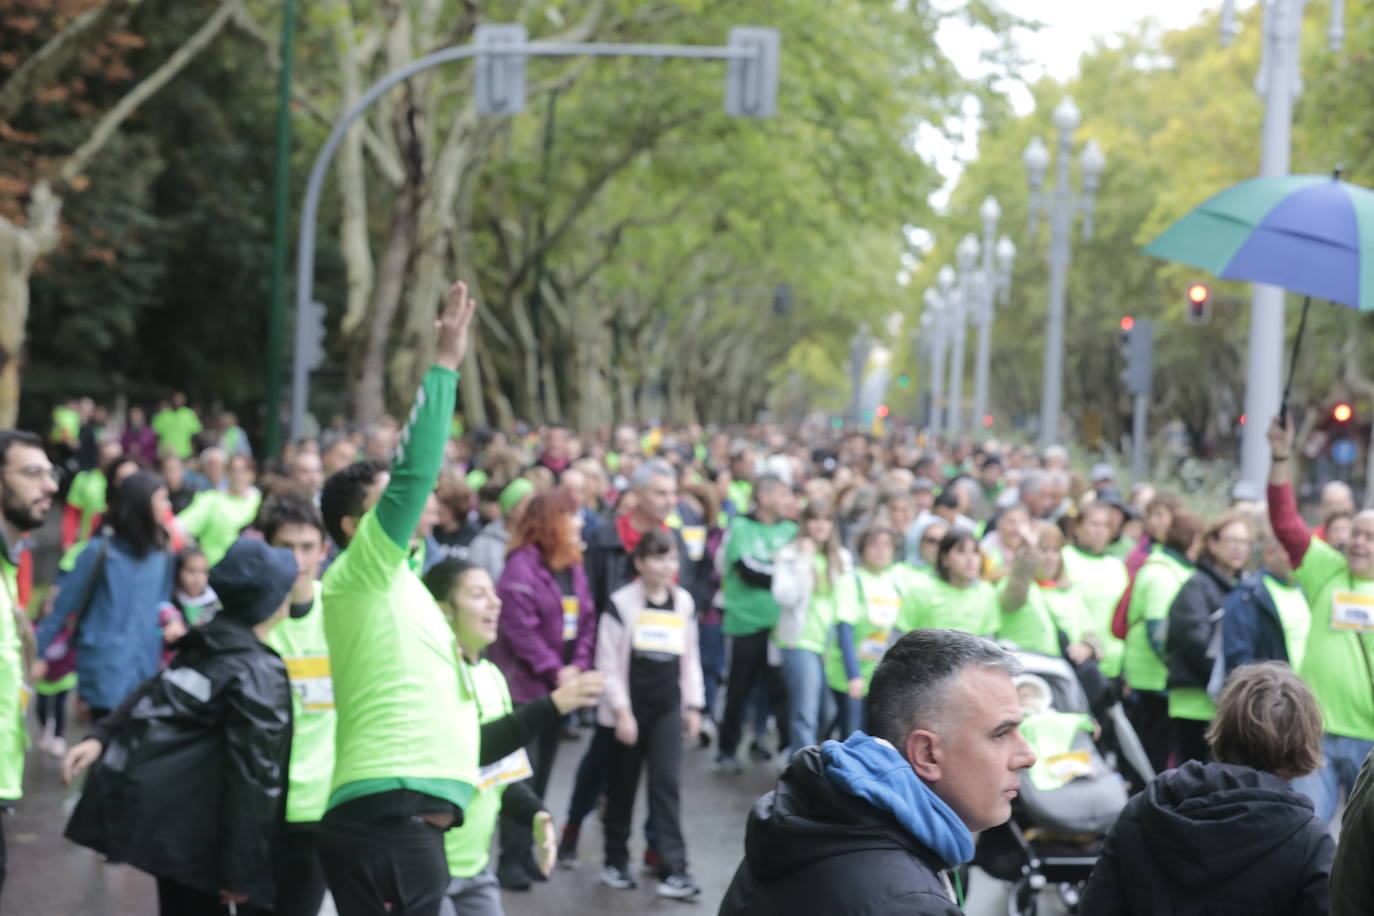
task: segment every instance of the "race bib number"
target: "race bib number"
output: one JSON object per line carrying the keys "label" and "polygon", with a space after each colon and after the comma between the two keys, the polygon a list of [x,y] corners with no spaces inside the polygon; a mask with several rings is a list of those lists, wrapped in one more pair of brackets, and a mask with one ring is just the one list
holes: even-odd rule
{"label": "race bib number", "polygon": [[683,539],[689,559],[693,562],[698,562],[704,557],[706,545],[706,528],[702,526],[685,526],[679,530]]}
{"label": "race bib number", "polygon": [[19,711],[21,716],[27,713],[28,708],[32,699],[33,693],[32,689],[26,684],[21,683],[19,690]]}
{"label": "race bib number", "polygon": [[532,776],[532,768],[526,751],[522,748],[496,762],[480,768],[478,778],[478,791],[483,792],[501,786],[507,785],[527,779]]}
{"label": "race bib number", "polygon": [[634,631],[633,648],[637,651],[679,655],[683,654],[685,647],[685,619],[674,613],[658,611],[645,611],[640,615]]}
{"label": "race bib number", "polygon": [[875,663],[880,662],[887,649],[890,636],[889,632],[885,630],[872,633],[860,642],[857,655],[860,661]]}
{"label": "race bib number", "polygon": [[1355,632],[1359,633],[1374,632],[1374,596],[1345,591],[1335,591],[1332,598],[1331,628],[1336,631]]}
{"label": "race bib number", "polygon": [[579,599],[575,596],[562,596],[562,606],[563,621],[562,638],[564,642],[575,640],[578,634],[578,626],[580,611]]}
{"label": "race bib number", "polygon": [[896,597],[876,596],[868,600],[868,618],[871,625],[886,630],[891,628],[896,622],[900,608],[900,602]]}
{"label": "race bib number", "polygon": [[335,709],[330,662],[328,656],[304,656],[284,658],[285,664],[292,688],[301,700],[302,712],[307,713],[318,713]]}

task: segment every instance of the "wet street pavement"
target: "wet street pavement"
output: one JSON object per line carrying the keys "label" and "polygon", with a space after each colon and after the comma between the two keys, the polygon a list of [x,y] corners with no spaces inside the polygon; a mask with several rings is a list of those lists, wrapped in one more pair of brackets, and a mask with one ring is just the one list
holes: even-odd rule
{"label": "wet street pavement", "polygon": [[[638,890],[614,890],[599,884],[602,844],[599,818],[595,814],[585,822],[580,846],[581,864],[576,870],[556,870],[551,880],[523,893],[504,894],[506,916],[615,916],[623,914],[715,913],[741,858],[745,820],[752,802],[771,787],[775,776],[772,765],[751,764],[739,775],[721,775],[710,770],[711,751],[691,747],[684,756],[682,808],[691,869],[704,891],[697,901],[686,903],[656,897],[653,878],[645,875]],[[22,916],[133,916],[157,913],[153,879],[129,867],[103,865],[93,853],[61,838],[72,793],[61,787],[56,759],[33,748],[26,771],[25,796],[15,815],[5,818],[10,868],[1,911]],[[562,743],[549,796],[550,806],[560,824],[564,817],[574,771],[586,738]],[[975,872],[966,912],[983,916],[1006,912],[1002,886]],[[632,856],[642,855],[643,794],[636,809]],[[333,916],[333,907],[326,902],[323,916]],[[1046,907],[1041,913],[1055,914],[1059,910]]]}

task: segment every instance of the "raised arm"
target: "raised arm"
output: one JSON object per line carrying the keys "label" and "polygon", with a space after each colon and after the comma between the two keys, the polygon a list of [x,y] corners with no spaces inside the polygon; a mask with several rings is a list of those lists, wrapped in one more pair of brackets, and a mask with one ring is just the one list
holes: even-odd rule
{"label": "raised arm", "polygon": [[1270,523],[1276,537],[1284,548],[1294,569],[1299,568],[1311,541],[1311,533],[1299,515],[1292,487],[1292,454],[1295,435],[1291,418],[1276,418],[1272,420],[1268,430],[1271,458],[1267,498]]}
{"label": "raised arm", "polygon": [[407,547],[423,512],[425,500],[437,481],[455,408],[458,368],[467,350],[469,326],[475,310],[475,302],[468,294],[466,283],[458,282],[450,289],[446,308],[435,325],[437,341],[435,361],[425,376],[406,424],[401,433],[392,466],[390,480],[376,507],[377,520],[390,539],[401,548]]}

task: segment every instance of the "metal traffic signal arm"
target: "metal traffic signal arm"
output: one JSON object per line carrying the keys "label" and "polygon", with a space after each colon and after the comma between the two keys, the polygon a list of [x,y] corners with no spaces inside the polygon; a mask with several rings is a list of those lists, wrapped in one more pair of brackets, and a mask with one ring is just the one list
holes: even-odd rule
{"label": "metal traffic signal arm", "polygon": [[313,348],[307,329],[311,315],[316,224],[325,174],[348,129],[387,91],[410,77],[439,65],[477,57],[476,108],[483,114],[500,115],[518,113],[525,103],[525,62],[528,57],[634,57],[727,60],[725,103],[727,114],[734,117],[772,117],[776,112],[781,37],[776,29],[744,26],[732,28],[726,46],[700,46],[637,44],[528,42],[523,25],[481,25],[475,31],[473,44],[447,48],[422,57],[380,79],[367,90],[352,109],[337,122],[313,163],[306,189],[298,235],[296,291],[296,323],[291,408],[291,437],[300,438],[306,409]]}

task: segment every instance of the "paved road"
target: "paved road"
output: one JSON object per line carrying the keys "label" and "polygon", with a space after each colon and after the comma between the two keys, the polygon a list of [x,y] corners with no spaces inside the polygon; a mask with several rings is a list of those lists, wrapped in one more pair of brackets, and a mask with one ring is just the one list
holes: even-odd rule
{"label": "paved road", "polygon": [[[579,869],[555,872],[551,881],[525,893],[506,893],[506,916],[614,916],[618,914],[715,913],[741,857],[745,817],[754,800],[771,787],[774,777],[769,766],[755,764],[739,775],[727,776],[710,771],[710,752],[693,748],[686,753],[683,776],[683,818],[692,870],[704,890],[697,903],[685,903],[657,898],[651,877],[633,891],[612,890],[599,884],[602,844],[599,819],[594,815],[584,825]],[[15,815],[5,819],[10,865],[2,912],[51,916],[133,916],[156,913],[154,884],[149,877],[129,867],[104,865],[91,853],[60,838],[71,794],[61,787],[55,759],[34,749],[26,773],[26,796]],[[548,801],[560,822],[565,812],[572,776],[586,739],[563,743]],[[971,885],[967,912],[981,916],[1005,913],[1002,886],[975,872]],[[642,840],[638,833],[632,841],[632,856],[642,853]],[[635,823],[643,823],[642,795]],[[324,916],[333,915],[332,905],[326,904]]]}

